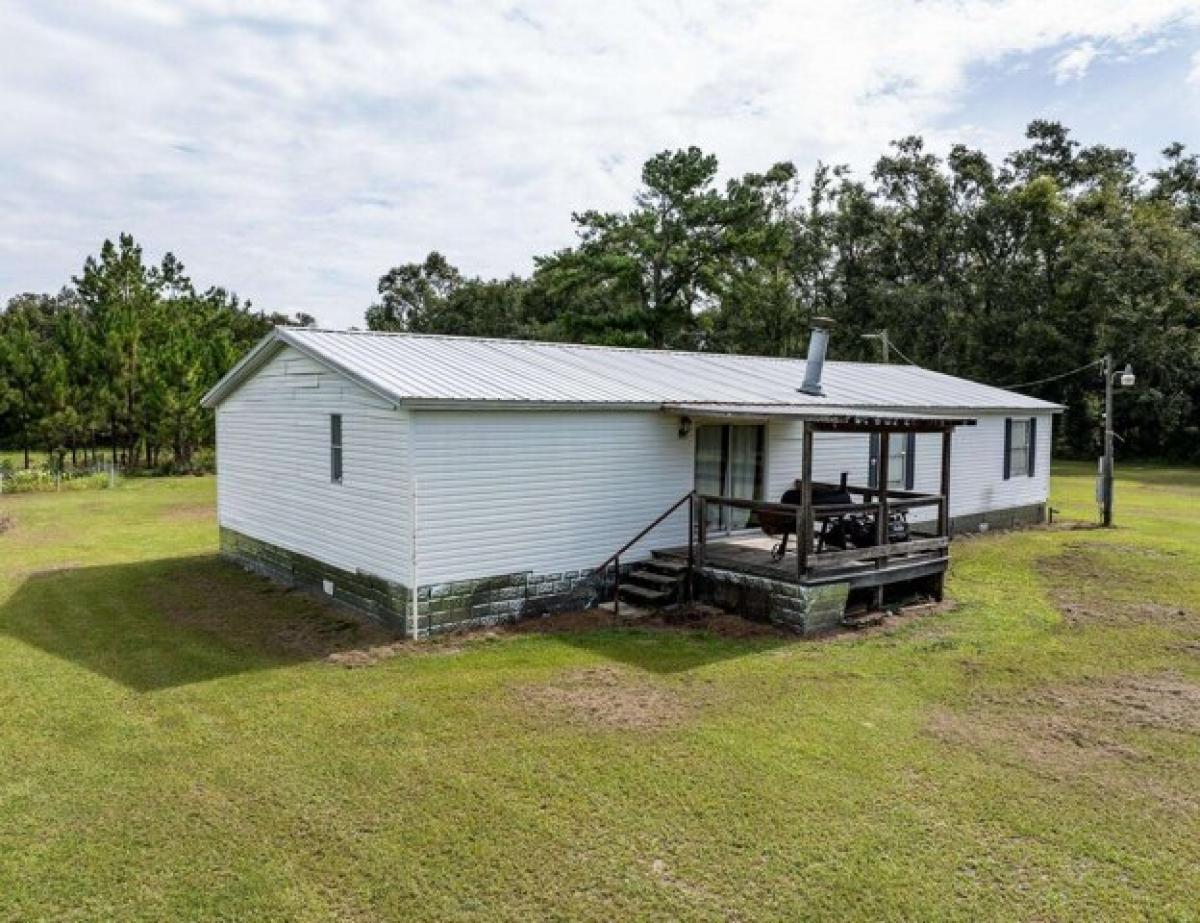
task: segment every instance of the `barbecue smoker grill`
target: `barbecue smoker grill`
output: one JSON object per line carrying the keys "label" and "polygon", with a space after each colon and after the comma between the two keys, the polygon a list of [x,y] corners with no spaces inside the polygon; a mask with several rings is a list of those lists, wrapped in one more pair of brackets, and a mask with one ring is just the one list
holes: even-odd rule
{"label": "barbecue smoker grill", "polygon": [[[829,547],[841,549],[871,547],[877,544],[877,521],[875,513],[854,513],[822,514],[819,508],[823,506],[846,506],[857,502],[846,488],[847,476],[844,472],[838,485],[813,483],[812,488],[812,504],[814,508],[814,521],[821,522],[816,544],[818,553]],[[794,534],[796,527],[796,516],[792,514],[767,508],[756,510],[761,529],[768,536],[781,538],[771,552],[773,561],[780,561],[786,553],[789,535]],[[888,543],[908,542],[910,535],[906,511],[889,513]],[[803,504],[802,491],[794,488],[784,492],[779,503],[798,506]]]}

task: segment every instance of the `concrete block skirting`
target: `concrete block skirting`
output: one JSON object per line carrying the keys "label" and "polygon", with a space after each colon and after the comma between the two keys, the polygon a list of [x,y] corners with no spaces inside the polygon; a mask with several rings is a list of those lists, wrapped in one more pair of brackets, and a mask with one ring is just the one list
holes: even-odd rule
{"label": "concrete block skirting", "polygon": [[510,574],[423,586],[418,591],[418,617],[420,634],[491,625],[558,612],[590,608],[598,603],[606,587],[606,578],[594,576],[587,570],[540,574],[529,570]]}
{"label": "concrete block skirting", "polygon": [[[405,633],[411,598],[411,590],[401,584],[361,571],[351,572],[315,559],[245,535],[234,530],[220,527],[220,551],[223,556],[260,575],[287,586],[303,590],[367,618],[398,634]],[[332,594],[326,592],[326,580],[332,586]]]}
{"label": "concrete block skirting", "polygon": [[844,614],[848,595],[848,583],[839,583],[816,586],[804,586],[784,581],[706,566],[697,572],[697,595],[701,601],[750,618],[759,618],[789,627],[806,636],[823,633],[837,627]]}
{"label": "concrete block skirting", "polygon": [[1039,503],[1007,508],[980,513],[951,517],[951,533],[978,532],[981,524],[986,523],[989,529],[1012,529],[1041,524],[1047,520],[1047,507],[1045,503]]}
{"label": "concrete block skirting", "polygon": [[[606,578],[593,577],[587,570],[544,574],[526,572],[421,586],[416,594],[419,635],[514,621],[520,618],[595,606],[606,588]],[[309,592],[363,616],[399,634],[410,634],[411,588],[361,571],[354,573],[223,527],[219,530],[221,554],[250,570],[276,582]],[[332,594],[326,592],[326,580],[332,585]]]}

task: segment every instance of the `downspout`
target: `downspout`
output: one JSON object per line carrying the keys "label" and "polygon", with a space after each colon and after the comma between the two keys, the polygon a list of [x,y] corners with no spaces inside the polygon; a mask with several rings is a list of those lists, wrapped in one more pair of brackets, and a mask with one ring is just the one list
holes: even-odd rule
{"label": "downspout", "polygon": [[411,603],[412,621],[411,636],[413,640],[419,640],[418,573],[417,537],[418,533],[417,512],[417,479],[413,476],[410,480],[410,511],[411,533],[410,547],[411,551]]}
{"label": "downspout", "polygon": [[417,549],[418,527],[418,486],[415,463],[415,423],[412,410],[408,410],[408,448],[410,539],[410,569],[411,599],[410,603],[411,621],[410,637],[414,640],[419,640],[418,553]]}

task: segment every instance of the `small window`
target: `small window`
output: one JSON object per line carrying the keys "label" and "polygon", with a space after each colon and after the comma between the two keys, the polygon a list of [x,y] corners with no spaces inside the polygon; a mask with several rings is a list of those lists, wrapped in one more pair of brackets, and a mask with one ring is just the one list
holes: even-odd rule
{"label": "small window", "polygon": [[331,482],[342,483],[343,477],[342,418],[340,414],[335,414],[330,417]]}
{"label": "small window", "polygon": [[1031,473],[1031,421],[1024,419],[1014,419],[1010,421],[1011,432],[1008,451],[1008,463],[1007,468],[1011,476],[1018,475],[1026,475]]}

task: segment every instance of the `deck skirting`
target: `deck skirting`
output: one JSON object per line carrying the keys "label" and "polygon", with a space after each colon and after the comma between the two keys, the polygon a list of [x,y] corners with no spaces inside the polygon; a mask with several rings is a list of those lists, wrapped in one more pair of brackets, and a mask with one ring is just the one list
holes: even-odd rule
{"label": "deck skirting", "polygon": [[808,585],[715,567],[703,567],[697,573],[697,596],[702,601],[748,618],[765,620],[790,628],[805,636],[820,634],[836,628],[844,615],[849,592],[849,582]]}

